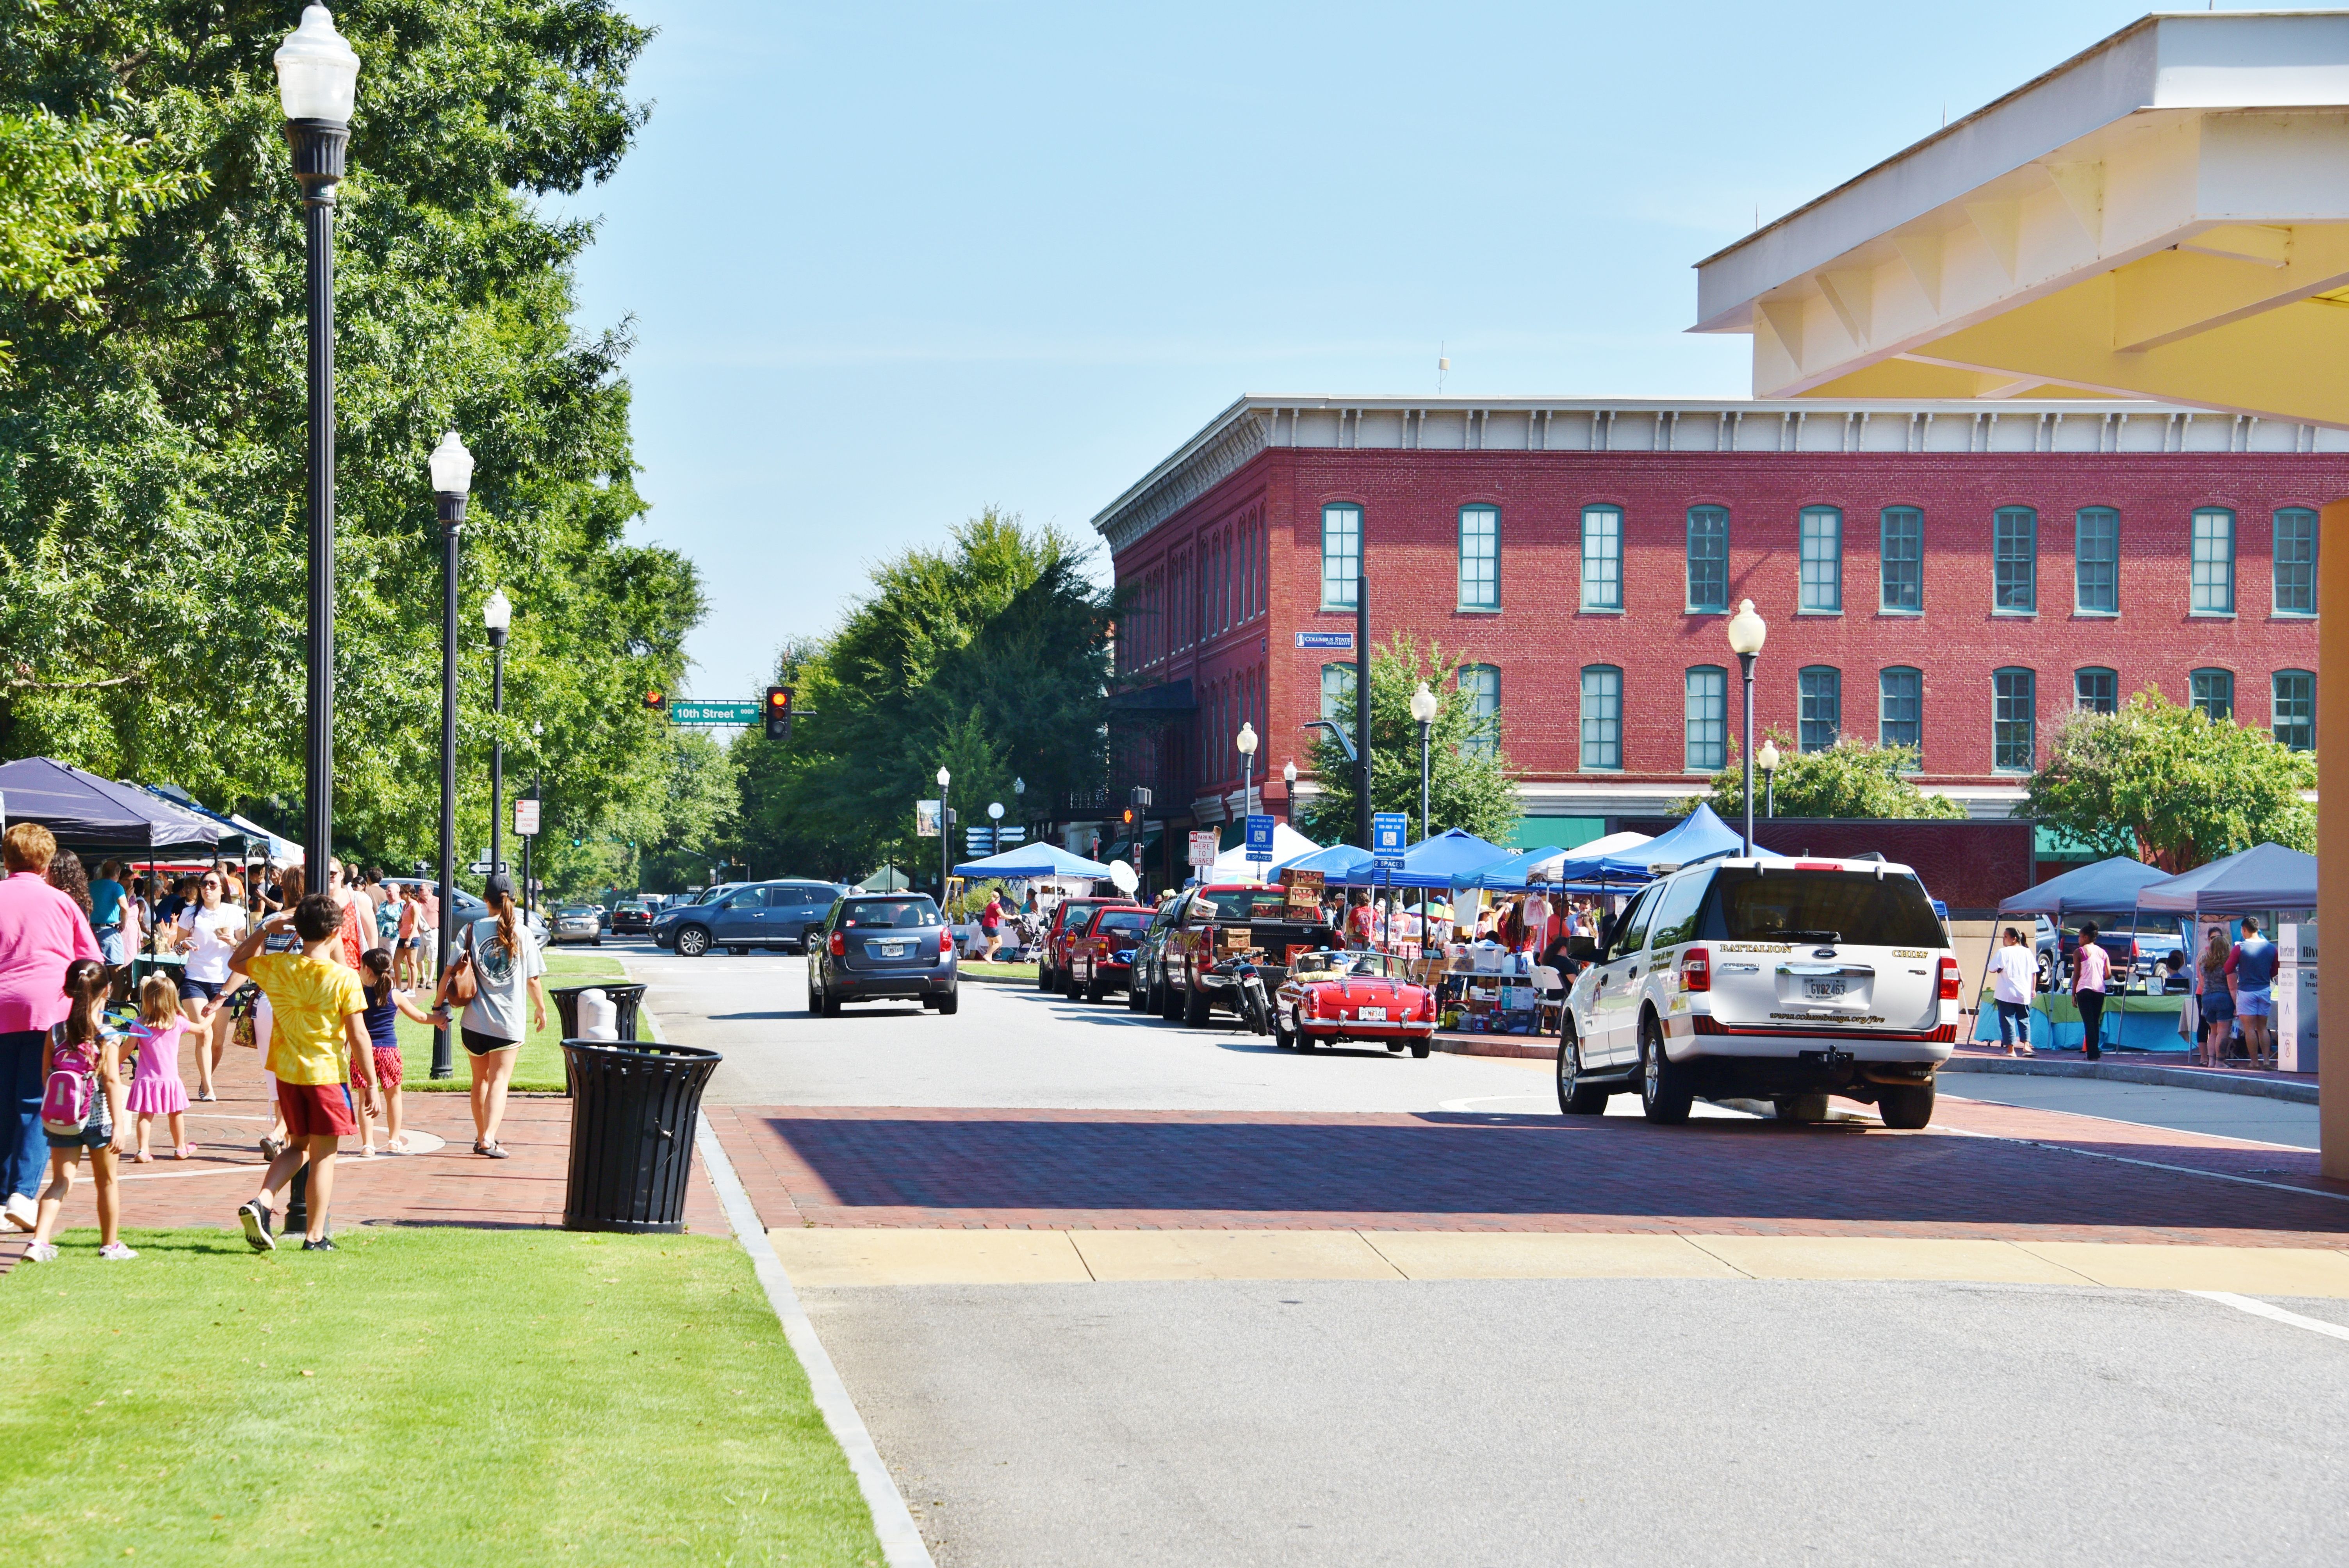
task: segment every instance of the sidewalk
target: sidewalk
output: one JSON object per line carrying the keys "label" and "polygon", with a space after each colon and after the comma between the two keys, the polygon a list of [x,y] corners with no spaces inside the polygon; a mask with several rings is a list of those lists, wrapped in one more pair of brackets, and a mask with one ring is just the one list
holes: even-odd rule
{"label": "sidewalk", "polygon": [[2259,1096],[2309,1104],[2318,1103],[2318,1076],[2245,1068],[2209,1068],[2193,1066],[2189,1055],[2106,1050],[2100,1060],[2088,1061],[2076,1050],[2045,1050],[2026,1057],[2008,1057],[2003,1051],[1961,1044],[1944,1068],[1945,1072],[2096,1078],[2198,1089],[2211,1092]]}
{"label": "sidewalk", "polygon": [[[471,1154],[473,1128],[467,1099],[460,1093],[404,1095],[407,1130],[432,1135],[441,1145],[416,1156],[361,1158],[357,1138],[346,1139],[336,1166],[334,1222],[338,1230],[358,1225],[425,1224],[498,1228],[560,1227],[567,1171],[571,1100],[554,1095],[511,1095],[500,1137],[513,1157],[498,1161]],[[122,1159],[125,1228],[236,1228],[235,1207],[253,1196],[264,1163],[257,1141],[272,1123],[256,1052],[230,1047],[216,1081],[220,1100],[190,1106],[187,1132],[201,1152],[187,1162],[170,1159],[168,1126],[159,1117],[150,1144],[159,1158],[145,1166]],[[729,1234],[719,1198],[698,1162],[685,1216],[690,1232]],[[95,1226],[95,1189],[86,1164],[66,1209],[66,1228]],[[23,1253],[26,1236],[10,1230],[0,1235],[0,1274],[12,1267]],[[192,1047],[182,1056],[189,1078],[193,1078]]]}

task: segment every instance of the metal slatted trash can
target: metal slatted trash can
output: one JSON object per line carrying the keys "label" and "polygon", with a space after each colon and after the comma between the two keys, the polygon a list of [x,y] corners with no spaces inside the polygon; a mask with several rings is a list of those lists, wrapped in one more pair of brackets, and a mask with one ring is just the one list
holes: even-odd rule
{"label": "metal slatted trash can", "polygon": [[701,1093],[722,1056],[714,1050],[652,1043],[626,1044],[567,1038],[562,1043],[574,1101],[564,1226],[571,1230],[651,1233],[681,1233]]}
{"label": "metal slatted trash can", "polygon": [[615,1026],[620,1042],[636,1040],[638,1010],[647,986],[642,984],[604,982],[550,988],[561,1021],[563,1037],[567,1039],[581,1037],[578,998],[588,990],[602,990],[614,1005],[616,1012]]}

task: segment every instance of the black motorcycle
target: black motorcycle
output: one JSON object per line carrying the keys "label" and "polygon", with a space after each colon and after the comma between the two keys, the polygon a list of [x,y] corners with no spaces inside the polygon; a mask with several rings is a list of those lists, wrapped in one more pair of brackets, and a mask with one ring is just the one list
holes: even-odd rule
{"label": "black motorcycle", "polygon": [[1247,956],[1234,956],[1214,965],[1211,973],[1226,977],[1231,984],[1239,1003],[1236,1010],[1255,1034],[1264,1036],[1271,1034],[1272,1007],[1257,965]]}

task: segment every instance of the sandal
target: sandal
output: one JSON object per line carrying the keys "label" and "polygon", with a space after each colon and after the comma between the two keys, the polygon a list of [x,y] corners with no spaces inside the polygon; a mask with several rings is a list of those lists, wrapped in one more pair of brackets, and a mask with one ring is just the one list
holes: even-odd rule
{"label": "sandal", "polygon": [[485,1143],[477,1141],[473,1150],[479,1155],[493,1159],[505,1159],[511,1157],[510,1151],[502,1145],[493,1141]]}
{"label": "sandal", "polygon": [[154,1157],[150,1151],[140,1150],[131,1154],[130,1159],[131,1162],[140,1164],[150,1163],[153,1162]]}
{"label": "sandal", "polygon": [[273,1161],[286,1150],[288,1144],[285,1140],[264,1135],[259,1141],[259,1147],[265,1158]]}
{"label": "sandal", "polygon": [[174,1158],[183,1161],[196,1157],[198,1150],[197,1145],[191,1141],[181,1146],[174,1153]]}

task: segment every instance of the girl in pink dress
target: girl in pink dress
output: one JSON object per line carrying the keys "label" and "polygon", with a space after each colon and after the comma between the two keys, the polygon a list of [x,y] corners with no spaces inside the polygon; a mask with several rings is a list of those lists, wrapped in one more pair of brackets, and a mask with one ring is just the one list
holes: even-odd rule
{"label": "girl in pink dress", "polygon": [[178,987],[169,975],[160,972],[150,975],[140,986],[140,1017],[128,1032],[139,1050],[125,1109],[137,1116],[137,1144],[134,1163],[152,1162],[149,1148],[153,1116],[167,1115],[175,1159],[185,1160],[194,1156],[197,1148],[185,1139],[185,1113],[190,1103],[178,1062],[185,1020],[179,1011]]}

